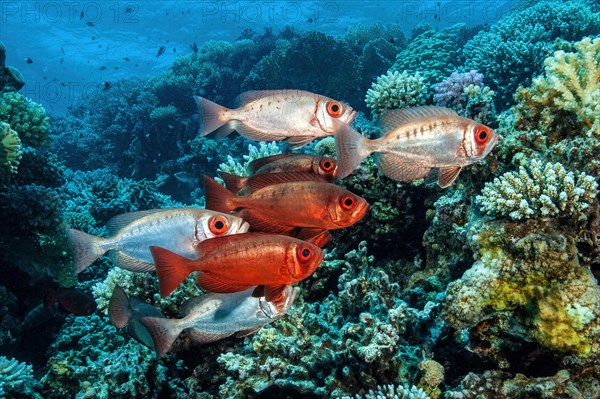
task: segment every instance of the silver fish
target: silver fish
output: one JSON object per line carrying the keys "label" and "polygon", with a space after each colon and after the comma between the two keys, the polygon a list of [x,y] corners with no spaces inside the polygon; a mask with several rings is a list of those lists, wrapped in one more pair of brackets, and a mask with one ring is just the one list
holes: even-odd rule
{"label": "silver fish", "polygon": [[201,344],[213,342],[234,335],[240,337],[248,335],[286,314],[298,295],[298,289],[288,285],[282,293],[282,299],[276,303],[268,302],[262,297],[252,297],[255,287],[240,292],[227,294],[218,294],[214,293],[192,298],[182,307],[182,319],[170,319],[159,317],[144,317],[139,320],[146,327],[153,339],[156,351],[159,356],[169,351],[177,338],[184,331],[188,339],[194,343]]}
{"label": "silver fish", "polygon": [[239,107],[235,109],[229,109],[199,96],[194,97],[199,109],[201,120],[200,135],[204,136],[218,129],[217,136],[224,137],[235,131],[249,139],[257,141],[286,141],[294,148],[299,148],[317,138],[333,135],[337,132],[332,121],[337,120],[349,125],[354,120],[356,113],[350,106],[324,96],[300,90],[268,90],[266,91],[248,91],[241,94],[237,101]]}
{"label": "silver fish", "polygon": [[235,216],[200,208],[172,208],[134,212],[118,215],[109,220],[107,228],[112,237],[106,238],[97,237],[74,229],[66,231],[69,241],[74,250],[74,258],[76,273],[81,272],[97,259],[108,251],[112,251],[113,261],[120,267],[131,271],[140,272],[155,270],[154,262],[149,249],[150,246],[160,246],[168,249],[180,255],[192,258],[197,257],[194,247],[194,243],[218,236],[243,233],[247,232],[249,225],[240,218]]}
{"label": "silver fish", "polygon": [[144,317],[164,317],[161,311],[155,307],[147,303],[135,298],[129,298],[124,290],[119,285],[113,289],[113,293],[109,302],[108,311],[109,318],[112,324],[119,329],[127,328],[127,333],[139,342],[154,350],[155,348],[152,338],[145,326],[139,320]]}
{"label": "silver fish", "polygon": [[422,106],[413,108],[388,111],[382,118],[382,129],[387,132],[380,138],[373,140],[368,139],[344,124],[337,123],[339,130],[336,140],[338,159],[338,178],[347,177],[369,154],[376,153],[378,165],[386,176],[396,181],[412,181],[428,176],[434,167],[437,171],[438,185],[443,188],[452,184],[464,166],[469,165],[486,157],[498,141],[498,134],[492,129],[480,123],[460,116],[451,109],[433,106]]}

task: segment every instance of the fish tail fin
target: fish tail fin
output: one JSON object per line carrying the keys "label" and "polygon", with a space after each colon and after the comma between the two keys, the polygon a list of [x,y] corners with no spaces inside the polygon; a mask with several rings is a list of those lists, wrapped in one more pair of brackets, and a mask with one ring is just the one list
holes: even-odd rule
{"label": "fish tail fin", "polygon": [[144,317],[139,320],[147,330],[153,340],[156,352],[158,356],[161,356],[168,352],[182,330],[178,323],[175,322],[166,318],[156,317]]}
{"label": "fish tail fin", "polygon": [[132,315],[132,310],[129,298],[123,288],[117,285],[114,289],[108,306],[108,315],[112,324],[119,329],[121,329],[128,325]]}
{"label": "fish tail fin", "polygon": [[73,254],[75,267],[75,271],[77,274],[81,272],[106,252],[106,250],[102,244],[104,240],[103,238],[97,237],[75,229],[67,229],[67,237],[70,244],[73,249]]}
{"label": "fish tail fin", "polygon": [[224,131],[225,126],[230,120],[224,115],[229,109],[202,97],[198,96],[193,96],[198,108],[200,116],[199,136],[204,136],[220,128],[218,136],[223,137],[232,132],[233,128],[228,132]]}
{"label": "fish tail fin", "polygon": [[204,176],[204,182],[206,205],[206,209],[212,210],[224,213],[228,213],[236,208],[232,203],[236,196],[233,192],[230,191],[208,176]]}
{"label": "fish tail fin", "polygon": [[238,193],[245,185],[248,179],[247,177],[240,176],[220,171],[219,175],[223,180],[227,189],[233,193]]}
{"label": "fish tail fin", "polygon": [[154,246],[150,246],[150,250],[152,254],[156,267],[156,271],[159,282],[160,293],[163,298],[170,294],[188,277],[191,272],[189,265],[191,260],[161,247]]}
{"label": "fish tail fin", "polygon": [[344,123],[340,122],[340,126],[336,135],[337,162],[338,162],[336,177],[338,178],[342,178],[346,177],[353,172],[360,163],[369,155],[373,152],[370,140],[353,129]]}

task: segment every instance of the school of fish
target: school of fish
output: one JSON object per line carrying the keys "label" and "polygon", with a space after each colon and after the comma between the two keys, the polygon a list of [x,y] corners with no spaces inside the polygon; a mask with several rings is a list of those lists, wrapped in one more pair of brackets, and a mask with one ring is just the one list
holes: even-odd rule
{"label": "school of fish", "polygon": [[79,273],[108,251],[115,265],[136,272],[155,272],[158,277],[160,296],[168,296],[192,273],[196,272],[195,283],[208,294],[191,298],[183,305],[178,319],[167,319],[159,309],[128,295],[121,287],[115,287],[108,309],[110,321],[118,328],[124,328],[135,339],[154,350],[159,355],[191,345],[209,343],[232,336],[241,337],[252,333],[286,314],[298,295],[298,288],[293,286],[312,275],[325,258],[322,249],[331,239],[330,231],[351,226],[363,219],[370,207],[365,199],[335,184],[335,180],[348,176],[369,155],[374,154],[378,166],[386,176],[396,181],[437,180],[439,187],[447,187],[454,182],[463,168],[484,158],[496,144],[499,135],[492,129],[443,107],[425,106],[389,111],[379,119],[384,135],[377,139],[366,138],[350,127],[357,113],[348,105],[324,96],[300,90],[248,91],[239,96],[237,109],[229,109],[201,97],[195,97],[201,118],[199,135],[206,135],[216,131],[215,138],[225,137],[234,131],[251,140],[266,141],[286,141],[292,149],[297,149],[318,138],[334,135],[338,159],[306,154],[282,154],[254,160],[249,164],[248,177],[219,172],[225,186],[204,175],[206,209],[192,207],[134,212],[116,216],[107,223],[108,238],[97,237],[69,228],[67,235],[74,251],[75,269]]}

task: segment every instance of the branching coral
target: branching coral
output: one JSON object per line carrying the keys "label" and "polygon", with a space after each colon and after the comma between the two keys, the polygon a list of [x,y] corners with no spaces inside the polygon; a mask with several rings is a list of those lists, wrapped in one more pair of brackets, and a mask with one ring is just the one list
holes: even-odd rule
{"label": "branching coral", "polygon": [[421,105],[425,103],[427,89],[423,77],[418,72],[411,76],[407,71],[399,72],[397,71],[393,72],[389,71],[386,75],[379,76],[367,92],[365,100],[366,104],[376,116],[382,115],[386,110]]}
{"label": "branching coral", "polygon": [[[423,390],[413,386],[409,388],[402,385],[395,386],[390,384],[390,385],[380,386],[379,385],[375,391],[371,390],[366,395],[356,395],[356,399],[425,399],[429,399],[429,397]],[[342,399],[350,399],[349,397],[345,397]]]}
{"label": "branching coral", "polygon": [[7,394],[18,394],[27,395],[23,397],[34,397],[32,391],[32,390],[38,383],[34,380],[32,366],[25,363],[22,363],[15,359],[9,359],[3,356],[0,356],[0,397],[6,397]]}
{"label": "branching coral", "polygon": [[6,173],[16,173],[21,157],[21,142],[16,132],[10,128],[10,125],[0,121],[0,169],[2,172],[2,176]]}
{"label": "branching coral", "polygon": [[597,185],[593,177],[585,174],[569,172],[559,163],[547,163],[543,166],[539,160],[533,159],[527,167],[520,166],[518,173],[514,172],[508,172],[498,178],[495,178],[493,183],[486,183],[481,195],[476,198],[483,211],[492,214],[507,216],[514,220],[518,220],[543,217],[559,218],[564,220],[569,219],[579,222],[586,219],[591,204],[598,194]]}
{"label": "branching coral", "polygon": [[227,162],[219,165],[219,170],[224,172],[242,176],[247,176],[249,172],[247,167],[253,160],[273,155],[281,154],[282,152],[280,145],[276,142],[260,142],[258,147],[251,144],[248,145],[248,154],[241,156],[245,162],[241,163],[235,160],[231,155],[227,155]]}
{"label": "branching coral", "polygon": [[[517,117],[516,127],[521,130],[527,130],[540,125],[549,130],[564,130],[567,135],[571,131],[576,130],[576,134],[585,134],[589,137],[593,135],[600,137],[600,38],[592,39],[588,37],[574,44],[576,52],[557,51],[554,55],[545,60],[545,76],[541,76],[533,80],[531,87],[527,89],[521,88],[516,96],[518,103],[516,110]],[[577,128],[573,130],[573,123]]]}

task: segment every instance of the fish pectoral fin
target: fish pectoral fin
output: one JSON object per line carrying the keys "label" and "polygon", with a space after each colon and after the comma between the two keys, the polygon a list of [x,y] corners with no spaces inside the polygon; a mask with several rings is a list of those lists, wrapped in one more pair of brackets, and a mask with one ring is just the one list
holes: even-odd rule
{"label": "fish pectoral fin", "polygon": [[111,251],[109,257],[113,262],[117,266],[123,269],[135,272],[151,272],[156,270],[154,263],[144,261],[130,256],[121,251]]}
{"label": "fish pectoral fin", "polygon": [[397,181],[408,182],[420,179],[426,176],[430,172],[431,168],[414,162],[414,161],[404,159],[396,155],[389,153],[380,153],[376,155],[377,163],[384,174],[390,178]]}
{"label": "fish pectoral fin", "polygon": [[451,185],[455,181],[459,174],[462,169],[462,166],[454,165],[456,166],[444,167],[439,169],[438,183],[441,188],[445,188]]}
{"label": "fish pectoral fin", "polygon": [[266,285],[264,291],[265,300],[269,302],[273,302],[274,304],[278,304],[284,300],[284,293],[286,289],[287,285],[282,285],[276,286]]}
{"label": "fish pectoral fin", "polygon": [[265,294],[265,286],[263,285],[259,285],[254,289],[252,293],[252,297],[259,298],[264,296]]}
{"label": "fish pectoral fin", "polygon": [[230,293],[243,291],[247,289],[253,285],[249,284],[246,284],[234,282],[227,280],[209,273],[199,273],[196,279],[197,284],[199,287],[211,292],[220,293]]}
{"label": "fish pectoral fin", "polygon": [[253,328],[252,328],[244,330],[238,331],[235,335],[236,338],[242,338],[252,334],[256,332],[262,328],[262,326],[259,327]]}
{"label": "fish pectoral fin", "polygon": [[300,148],[313,141],[316,137],[311,135],[312,136],[297,136],[287,137],[286,141],[292,150],[294,150]]}

